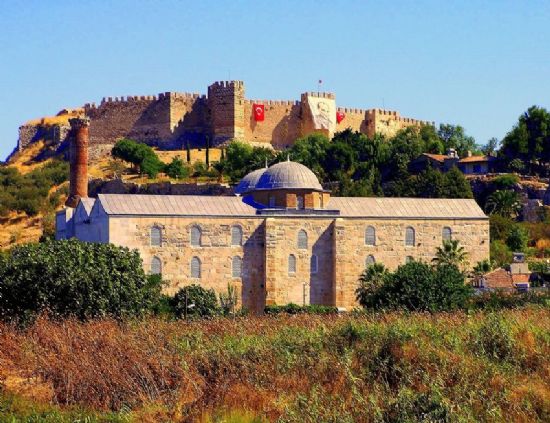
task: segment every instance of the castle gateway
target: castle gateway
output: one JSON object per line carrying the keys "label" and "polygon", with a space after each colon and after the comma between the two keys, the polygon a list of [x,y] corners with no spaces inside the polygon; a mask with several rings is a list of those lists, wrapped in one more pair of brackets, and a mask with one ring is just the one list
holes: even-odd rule
{"label": "castle gateway", "polygon": [[[392,269],[410,260],[432,261],[437,247],[446,239],[458,239],[465,250],[472,265],[489,257],[489,220],[473,199],[366,198],[333,197],[321,185],[312,171],[299,163],[286,161],[255,171],[244,177],[237,187],[235,196],[188,196],[112,194],[99,195],[97,199],[87,198],[85,191],[79,192],[79,185],[71,189],[70,201],[76,201],[76,208],[68,207],[57,214],[56,239],[75,237],[84,241],[109,243],[139,250],[147,273],[159,273],[169,282],[168,293],[173,293],[183,285],[198,284],[222,293],[230,283],[238,289],[240,303],[252,311],[261,311],[266,304],[319,304],[350,308],[356,306],[355,293],[358,278],[367,265],[378,262]],[[81,154],[74,153],[71,171],[81,176],[83,172]],[[86,137],[88,132],[80,130],[87,120],[72,121],[76,132],[73,138]],[[74,142],[77,150],[86,146],[86,139]]]}

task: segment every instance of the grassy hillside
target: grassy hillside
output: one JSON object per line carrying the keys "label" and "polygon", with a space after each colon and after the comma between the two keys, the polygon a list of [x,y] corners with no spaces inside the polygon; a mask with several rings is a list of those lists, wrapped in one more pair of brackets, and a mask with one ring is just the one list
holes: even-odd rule
{"label": "grassy hillside", "polygon": [[252,317],[190,322],[172,322],[154,318],[123,322],[100,320],[87,323],[40,320],[32,327],[19,331],[9,326],[0,326],[0,421],[14,417],[37,421],[70,421],[75,416],[88,416],[90,421],[271,421],[292,422],[515,421],[550,421],[550,308],[531,308],[492,313],[406,314],[397,313],[361,316],[280,316],[257,318]]}

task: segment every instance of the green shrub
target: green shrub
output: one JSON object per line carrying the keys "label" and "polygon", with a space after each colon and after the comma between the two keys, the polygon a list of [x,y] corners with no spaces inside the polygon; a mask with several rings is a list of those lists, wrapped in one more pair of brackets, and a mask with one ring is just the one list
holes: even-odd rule
{"label": "green shrub", "polygon": [[490,259],[497,267],[506,265],[510,263],[512,259],[512,252],[506,244],[506,243],[501,240],[497,239],[490,243]]}
{"label": "green shrub", "polygon": [[184,315],[193,316],[206,317],[213,316],[220,313],[216,295],[213,289],[206,289],[198,285],[193,284],[180,289],[173,298],[171,303],[175,313],[178,318],[186,317]]}
{"label": "green shrub", "polygon": [[164,172],[170,177],[176,179],[180,179],[187,178],[190,173],[189,167],[186,166],[182,160],[178,157],[174,157],[170,163],[165,166]]}
{"label": "green shrub", "polygon": [[492,181],[492,182],[497,188],[498,189],[507,189],[511,188],[516,185],[519,181],[520,179],[518,175],[512,174],[505,174],[507,175],[502,175],[495,177]]}
{"label": "green shrub", "polygon": [[13,319],[25,322],[31,320],[40,312],[48,312],[55,316],[75,316],[81,319],[103,316],[123,317],[142,314],[150,309],[157,303],[160,292],[160,285],[148,279],[143,270],[141,259],[137,250],[132,251],[109,244],[85,243],[73,239],[66,241],[48,241],[38,244],[31,244],[15,247],[4,261],[0,269],[0,316],[6,319]]}
{"label": "green shrub", "polygon": [[511,332],[511,327],[503,317],[497,314],[487,314],[480,327],[474,342],[474,353],[481,353],[495,360],[506,360],[512,356],[514,348],[514,339]]}
{"label": "green shrub", "polygon": [[387,274],[379,288],[368,293],[358,292],[358,297],[363,297],[362,303],[371,307],[386,308],[401,308],[409,310],[417,310],[436,311],[451,310],[465,307],[473,289],[464,283],[464,275],[455,265],[441,265],[434,267],[422,262],[414,261],[401,266],[393,273]]}
{"label": "green shrub", "polygon": [[526,229],[523,228],[518,225],[514,225],[511,229],[506,240],[507,246],[514,252],[525,252],[529,238],[529,235]]}

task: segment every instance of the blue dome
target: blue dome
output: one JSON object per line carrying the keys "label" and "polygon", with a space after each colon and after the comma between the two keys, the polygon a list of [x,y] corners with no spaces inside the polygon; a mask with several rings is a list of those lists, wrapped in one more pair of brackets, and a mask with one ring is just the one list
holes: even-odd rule
{"label": "blue dome", "polygon": [[256,186],[259,180],[262,175],[268,168],[262,168],[253,171],[244,176],[235,189],[235,194],[243,194],[247,192],[252,191]]}

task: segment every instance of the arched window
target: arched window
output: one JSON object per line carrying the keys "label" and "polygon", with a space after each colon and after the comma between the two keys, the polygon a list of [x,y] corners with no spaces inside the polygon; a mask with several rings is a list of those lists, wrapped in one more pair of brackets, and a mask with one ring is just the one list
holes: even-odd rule
{"label": "arched window", "polygon": [[375,229],[373,226],[369,226],[366,228],[365,235],[365,245],[372,246],[376,245],[376,236]]}
{"label": "arched window", "polygon": [[191,278],[201,278],[201,262],[199,258],[194,256],[191,260],[190,267],[190,272]]}
{"label": "arched window", "polygon": [[157,274],[161,274],[162,270],[162,264],[160,258],[154,256],[151,261],[151,269],[150,273],[155,275]]}
{"label": "arched window", "polygon": [[242,258],[238,256],[234,256],[232,259],[232,277],[235,278],[240,278],[242,275]]}
{"label": "arched window", "polygon": [[150,245],[153,246],[162,246],[162,229],[156,226],[153,226],[150,231]]}
{"label": "arched window", "polygon": [[199,226],[192,226],[190,232],[190,240],[191,246],[201,246],[202,244],[202,232]]}
{"label": "arched window", "polygon": [[406,256],[405,261],[405,263],[409,263],[414,261],[414,257],[412,256]]}
{"label": "arched window", "polygon": [[364,267],[368,267],[374,264],[375,263],[375,259],[373,255],[368,255],[365,262],[366,266]]}
{"label": "arched window", "polygon": [[296,257],[292,254],[290,254],[288,260],[288,273],[291,274],[295,274],[296,272]]}
{"label": "arched window", "polygon": [[452,231],[450,227],[443,227],[442,232],[442,240],[445,241],[450,241],[452,238]]}
{"label": "arched window", "polygon": [[320,195],[319,193],[319,200],[320,208],[323,209],[324,207],[324,200],[322,192]]}
{"label": "arched window", "polygon": [[231,227],[231,245],[234,246],[241,246],[242,244],[242,239],[243,233],[241,227],[237,225]]}
{"label": "arched window", "polygon": [[310,273],[314,274],[318,272],[318,256],[314,254],[313,254],[310,259]]}
{"label": "arched window", "polygon": [[304,197],[301,195],[297,195],[297,209],[304,209]]}
{"label": "arched window", "polygon": [[274,208],[276,205],[276,201],[275,196],[271,195],[270,195],[268,199],[268,205],[270,208]]}
{"label": "arched window", "polygon": [[298,233],[298,240],[297,245],[299,249],[307,249],[308,247],[308,238],[307,234],[305,230],[300,230]]}
{"label": "arched window", "polygon": [[415,232],[414,228],[410,227],[408,227],[406,228],[405,239],[405,245],[408,246],[415,246]]}

